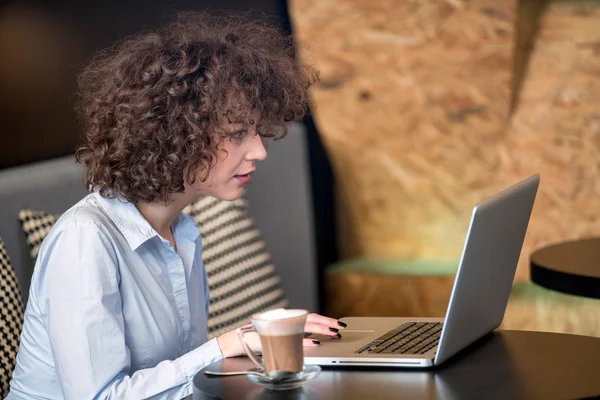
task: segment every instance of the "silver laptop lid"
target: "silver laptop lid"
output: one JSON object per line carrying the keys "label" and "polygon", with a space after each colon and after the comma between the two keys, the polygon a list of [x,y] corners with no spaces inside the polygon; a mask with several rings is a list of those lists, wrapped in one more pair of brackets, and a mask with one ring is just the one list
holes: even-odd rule
{"label": "silver laptop lid", "polygon": [[479,203],[474,207],[463,251],[456,276],[434,364],[438,365],[462,349],[496,328],[501,324],[504,315],[539,183],[539,173]]}

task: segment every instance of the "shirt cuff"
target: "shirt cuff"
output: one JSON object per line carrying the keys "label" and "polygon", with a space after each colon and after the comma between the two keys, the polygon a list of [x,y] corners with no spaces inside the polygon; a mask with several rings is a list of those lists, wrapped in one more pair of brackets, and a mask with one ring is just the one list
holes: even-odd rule
{"label": "shirt cuff", "polygon": [[181,360],[181,364],[188,381],[190,381],[194,378],[195,374],[203,368],[223,358],[222,353],[218,345],[216,338],[213,338],[197,348],[182,356]]}

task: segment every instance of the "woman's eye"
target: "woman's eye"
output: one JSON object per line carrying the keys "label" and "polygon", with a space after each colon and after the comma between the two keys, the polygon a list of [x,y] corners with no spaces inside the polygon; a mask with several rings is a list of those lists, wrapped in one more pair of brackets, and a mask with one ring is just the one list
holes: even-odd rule
{"label": "woman's eye", "polygon": [[245,129],[241,129],[243,130],[239,130],[232,133],[231,136],[233,138],[239,140],[243,139],[246,135],[247,134],[247,130]]}

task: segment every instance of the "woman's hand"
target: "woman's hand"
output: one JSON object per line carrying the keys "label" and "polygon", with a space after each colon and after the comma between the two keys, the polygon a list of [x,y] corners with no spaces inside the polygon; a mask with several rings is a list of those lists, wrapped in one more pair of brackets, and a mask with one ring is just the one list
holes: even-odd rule
{"label": "woman's hand", "polygon": [[[244,355],[246,354],[235,329],[217,337],[217,341],[218,345],[224,358],[234,357]],[[261,347],[259,338],[257,332],[249,332],[244,335],[246,342],[253,351],[257,353],[261,353]]]}
{"label": "woman's hand", "polygon": [[[328,336],[337,339],[341,338],[341,332],[346,326],[346,324],[335,319],[330,318],[312,313],[308,315],[305,326],[305,333],[313,333]],[[303,341],[304,346],[318,346],[321,342],[315,339],[305,338]]]}
{"label": "woman's hand", "polygon": [[[346,326],[344,323],[337,320],[319,315],[311,312],[307,317],[305,325],[305,333],[313,333],[331,337],[333,339],[338,339],[342,337],[340,333]],[[246,355],[245,351],[237,335],[236,330],[233,330],[218,337],[217,341],[222,353],[225,358]],[[259,336],[256,332],[247,332],[244,336],[247,343],[252,350],[257,353],[262,352]],[[320,345],[320,341],[306,337],[303,341],[303,346],[316,346]]]}

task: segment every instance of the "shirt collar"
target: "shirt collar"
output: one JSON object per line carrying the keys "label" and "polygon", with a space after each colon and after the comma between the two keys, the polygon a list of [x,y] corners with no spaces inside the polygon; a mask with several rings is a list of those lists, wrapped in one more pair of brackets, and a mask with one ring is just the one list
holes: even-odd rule
{"label": "shirt collar", "polygon": [[[143,216],[134,204],[119,197],[113,198],[104,198],[97,192],[93,193],[100,205],[122,234],[127,241],[132,250],[135,250],[144,243],[155,236],[164,241]],[[200,234],[199,230],[191,217],[180,213],[175,220],[172,226],[175,237],[184,237],[192,241],[196,240]]]}

